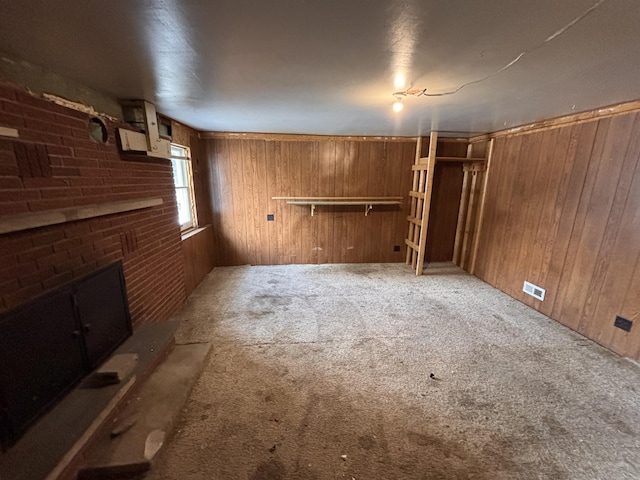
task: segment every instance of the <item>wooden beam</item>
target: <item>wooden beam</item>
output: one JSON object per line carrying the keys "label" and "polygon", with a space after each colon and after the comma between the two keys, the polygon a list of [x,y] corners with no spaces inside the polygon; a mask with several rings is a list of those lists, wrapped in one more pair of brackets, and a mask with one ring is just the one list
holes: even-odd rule
{"label": "wooden beam", "polygon": [[[454,241],[453,264],[460,265],[462,247],[463,231],[468,210],[470,168],[468,168],[471,164],[465,163],[463,166],[463,183],[457,223],[456,226],[456,232]],[[472,158],[471,157],[473,149],[472,144],[468,143],[467,148],[466,159]]]}
{"label": "wooden beam", "polygon": [[156,110],[154,105],[146,101],[142,101],[146,133],[147,147],[148,145],[147,151],[152,152],[158,152],[158,144],[160,141],[158,123]]}
{"label": "wooden beam", "polygon": [[427,233],[433,185],[433,179],[436,160],[436,150],[438,138],[437,132],[431,132],[429,149],[428,162],[429,167],[426,173],[425,199],[424,202],[422,216],[422,222],[420,230],[419,249],[416,267],[416,275],[422,275],[424,264],[424,258],[426,249]]}
{"label": "wooden beam", "polygon": [[473,234],[472,227],[472,220],[477,194],[476,195],[477,187],[477,179],[478,175],[477,172],[471,172],[471,184],[467,212],[466,217],[460,257],[460,262],[459,266],[464,269],[468,262],[468,253],[470,238]]}
{"label": "wooden beam", "polygon": [[131,211],[160,205],[163,203],[163,199],[159,197],[111,202],[103,204],[74,207],[21,214],[4,216],[0,217],[0,234],[21,231],[45,226],[58,224],[101,216]]}
{"label": "wooden beam", "polygon": [[470,263],[469,273],[474,274],[475,272],[480,235],[482,230],[485,208],[486,195],[491,163],[492,159],[495,139],[491,139],[488,146],[487,162],[486,171],[484,174],[481,193],[479,201],[479,211],[476,220],[476,224],[471,256]]}
{"label": "wooden beam", "polygon": [[468,207],[470,180],[471,173],[468,171],[464,171],[463,181],[460,204],[457,223],[454,244],[453,264],[460,265],[462,246],[462,241],[464,234],[464,228]]}
{"label": "wooden beam", "polygon": [[[426,193],[423,198],[417,198],[417,205],[415,217],[421,219],[423,218],[424,208],[425,205]],[[418,171],[416,173],[419,179],[418,182],[418,192],[424,192],[426,187],[426,171]],[[420,237],[422,222],[421,220],[420,226],[417,226],[414,230],[414,235],[412,240],[415,244],[420,245]],[[412,268],[416,270],[418,259],[418,252],[414,256],[412,263]]]}
{"label": "wooden beam", "polygon": [[514,135],[519,135],[534,132],[540,132],[570,124],[574,125],[610,117],[617,115],[622,114],[640,111],[640,100],[636,100],[599,108],[594,110],[564,116],[511,128],[497,131],[489,134],[480,135],[470,138],[469,141],[473,143],[499,137]]}
{"label": "wooden beam", "polygon": [[436,162],[473,162],[484,163],[486,159],[485,158],[469,157],[471,156],[463,157],[441,157],[440,156],[436,157]]}
{"label": "wooden beam", "polygon": [[[413,136],[406,137],[404,136],[341,136],[319,135],[297,134],[261,133],[237,132],[200,132],[198,136],[202,139],[254,140],[273,141],[340,141],[369,142],[377,142],[381,141],[388,142],[416,142],[419,137]],[[444,137],[439,141],[447,143],[467,143],[469,139],[458,137]]]}
{"label": "wooden beam", "polygon": [[415,198],[424,199],[425,195],[424,192],[411,191],[409,194],[410,197]]}
{"label": "wooden beam", "polygon": [[416,253],[419,249],[419,247],[413,242],[407,239],[406,241],[405,239],[405,243],[410,249],[415,251]]}
{"label": "wooden beam", "polygon": [[[412,189],[409,194],[410,200],[410,217],[416,217],[418,198],[412,194],[417,192],[419,176],[417,172],[414,172],[413,177]],[[417,137],[416,143],[415,164],[418,164],[421,155],[422,137]],[[409,223],[408,228],[407,241],[414,239],[415,231],[418,226],[412,223]],[[407,249],[406,256],[406,264],[412,264],[414,259],[414,253],[411,249]]]}

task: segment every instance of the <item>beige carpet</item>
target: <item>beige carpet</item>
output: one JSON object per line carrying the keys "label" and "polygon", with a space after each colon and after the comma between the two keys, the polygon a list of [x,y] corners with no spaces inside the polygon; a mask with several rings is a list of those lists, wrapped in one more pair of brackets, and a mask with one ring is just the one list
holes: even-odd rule
{"label": "beige carpet", "polygon": [[213,351],[169,442],[147,478],[185,480],[238,479],[585,479],[640,479],[640,368],[455,268],[430,269],[429,274],[418,278],[403,264],[366,264],[217,268],[194,293],[179,316],[178,343],[212,341]]}

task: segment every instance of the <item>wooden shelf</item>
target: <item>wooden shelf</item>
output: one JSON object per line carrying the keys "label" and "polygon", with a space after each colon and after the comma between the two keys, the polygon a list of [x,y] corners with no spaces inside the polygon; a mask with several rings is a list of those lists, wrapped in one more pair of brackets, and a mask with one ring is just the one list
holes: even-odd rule
{"label": "wooden shelf", "polygon": [[360,205],[365,206],[365,215],[366,217],[374,205],[398,205],[402,204],[403,197],[272,197],[273,200],[286,200],[287,204],[294,205],[303,205],[310,206],[311,212],[311,216],[315,215],[316,206],[321,205]]}
{"label": "wooden shelf", "polygon": [[[440,156],[436,156],[436,162],[484,162],[487,160],[485,158],[475,157],[460,157]],[[420,157],[420,163],[412,165],[412,170],[427,170],[427,165],[428,157]]]}
{"label": "wooden shelf", "polygon": [[155,206],[163,204],[163,198],[148,198],[132,200],[118,201],[97,205],[90,205],[43,211],[14,215],[0,217],[0,234],[21,231],[45,226],[58,224],[101,216],[131,211]]}

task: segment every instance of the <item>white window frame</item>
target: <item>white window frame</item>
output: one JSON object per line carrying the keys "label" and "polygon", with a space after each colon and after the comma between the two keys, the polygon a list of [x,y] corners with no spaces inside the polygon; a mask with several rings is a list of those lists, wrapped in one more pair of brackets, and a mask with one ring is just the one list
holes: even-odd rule
{"label": "white window frame", "polygon": [[[176,202],[178,206],[178,220],[182,234],[198,227],[195,194],[193,183],[193,173],[191,159],[190,148],[182,145],[171,143],[170,149],[175,192],[176,196]],[[187,192],[188,202],[187,210],[190,217],[188,220],[186,217],[182,223],[180,218],[181,210],[179,199],[182,197],[181,192]],[[175,174],[177,169],[183,170],[184,184],[178,185],[178,179]]]}

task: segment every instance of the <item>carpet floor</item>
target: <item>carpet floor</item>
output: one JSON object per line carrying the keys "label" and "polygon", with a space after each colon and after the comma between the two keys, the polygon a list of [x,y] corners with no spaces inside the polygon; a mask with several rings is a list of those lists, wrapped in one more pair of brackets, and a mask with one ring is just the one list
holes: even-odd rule
{"label": "carpet floor", "polygon": [[310,265],[216,268],[203,282],[180,313],[176,343],[213,342],[211,354],[170,439],[146,478],[153,480],[276,479],[554,479],[640,479],[640,368],[453,266],[430,269],[420,278],[402,264],[356,264],[352,265]]}

